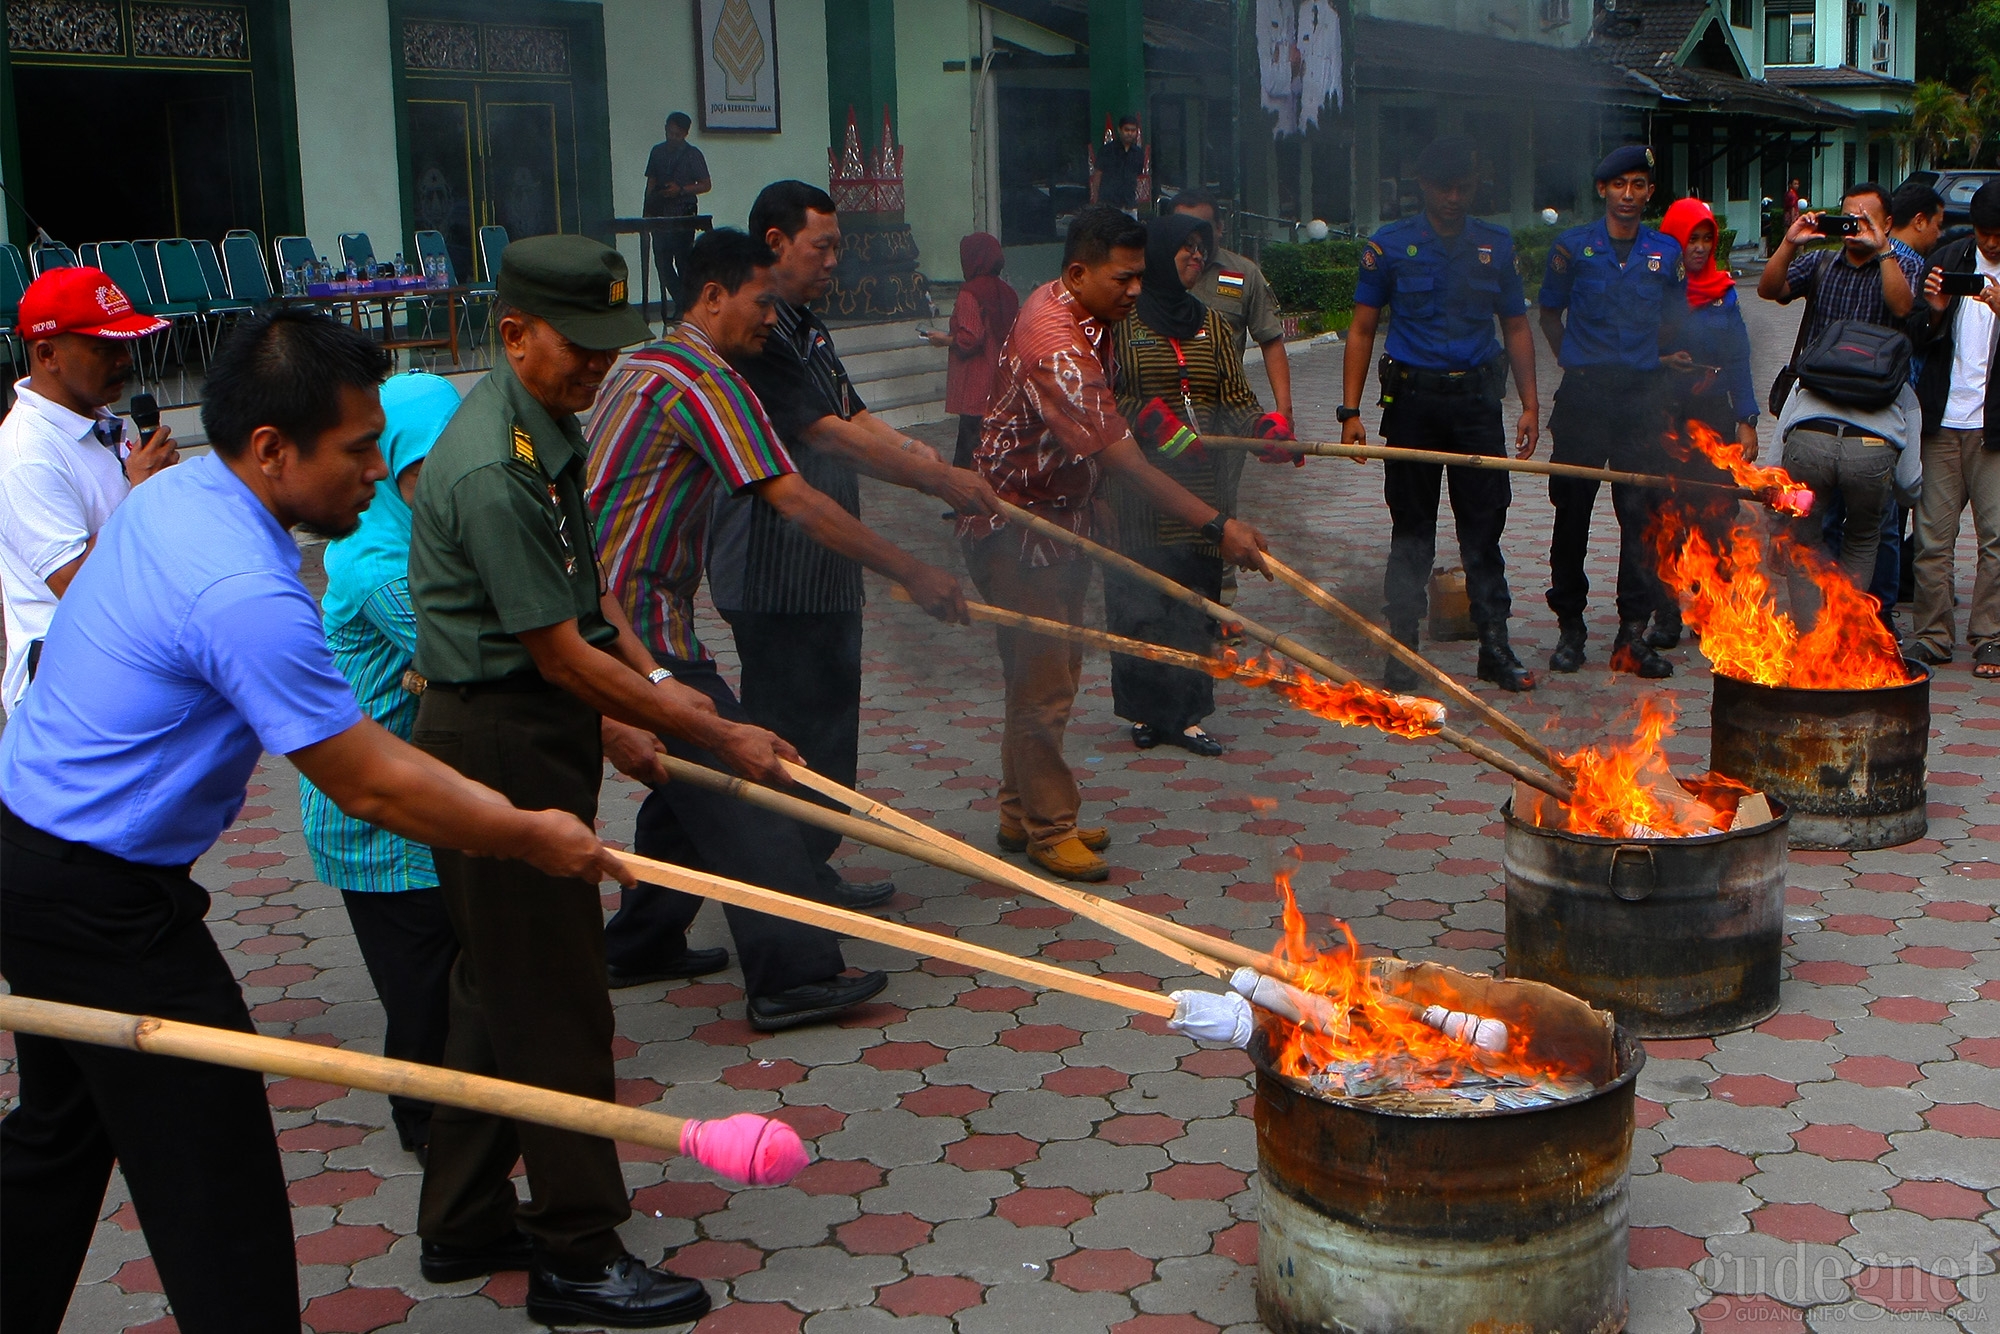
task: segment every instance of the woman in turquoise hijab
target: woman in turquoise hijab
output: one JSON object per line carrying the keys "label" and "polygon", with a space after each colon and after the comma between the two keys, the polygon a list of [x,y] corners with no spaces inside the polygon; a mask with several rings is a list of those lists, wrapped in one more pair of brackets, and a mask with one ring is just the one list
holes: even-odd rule
{"label": "woman in turquoise hijab", "polygon": [[[413,659],[417,630],[407,582],[412,513],[409,503],[424,459],[459,405],[460,394],[448,381],[425,372],[394,375],[380,390],[386,422],[380,445],[390,470],[354,532],[326,545],[323,619],[330,650],[364,712],[402,739],[411,737],[418,701],[401,686]],[[448,977],[458,947],[439,892],[429,849],[347,816],[302,776],[300,789],[305,839],[321,881],[341,891],[361,952],[388,1019],[383,1052],[390,1057],[441,1065],[447,1029]],[[432,1106],[427,1102],[392,1096],[393,1118],[403,1146],[422,1160],[426,1155]]]}

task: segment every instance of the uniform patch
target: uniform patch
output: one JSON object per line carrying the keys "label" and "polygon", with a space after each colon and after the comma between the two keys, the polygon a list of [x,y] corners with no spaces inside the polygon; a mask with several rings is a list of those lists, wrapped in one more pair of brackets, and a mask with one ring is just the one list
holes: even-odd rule
{"label": "uniform patch", "polygon": [[1382,253],[1382,249],[1375,241],[1370,240],[1365,245],[1360,258],[1361,267],[1372,270],[1377,268],[1377,256]]}
{"label": "uniform patch", "polygon": [[[1686,271],[1684,261],[1677,261],[1675,276],[1677,282],[1686,282]],[[1720,305],[1721,301],[1719,298],[1715,304]]]}
{"label": "uniform patch", "polygon": [[1650,272],[1657,273],[1661,271],[1661,257],[1657,255],[1648,256],[1648,262],[1647,267]]}
{"label": "uniform patch", "polygon": [[1590,246],[1586,246],[1582,252],[1583,256],[1587,258],[1594,256],[1594,248]]}
{"label": "uniform patch", "polygon": [[516,425],[512,431],[513,454],[515,459],[531,467],[539,468],[538,458],[534,449],[531,435],[522,426]]}
{"label": "uniform patch", "polygon": [[615,279],[610,284],[608,301],[611,305],[616,306],[625,304],[627,300],[627,284],[625,279]]}
{"label": "uniform patch", "polygon": [[1419,247],[1413,243],[1406,246],[1406,255],[1413,258],[1419,254]]}
{"label": "uniform patch", "polygon": [[1549,263],[1552,270],[1557,273],[1565,273],[1569,265],[1569,258],[1567,252],[1560,247],[1553,247],[1550,252]]}
{"label": "uniform patch", "polygon": [[1493,261],[1493,246],[1479,246],[1478,251],[1478,262],[1483,265],[1490,265]]}
{"label": "uniform patch", "polygon": [[1245,288],[1246,278],[1244,274],[1225,270],[1218,273],[1216,280],[1216,285],[1219,293],[1240,296]]}

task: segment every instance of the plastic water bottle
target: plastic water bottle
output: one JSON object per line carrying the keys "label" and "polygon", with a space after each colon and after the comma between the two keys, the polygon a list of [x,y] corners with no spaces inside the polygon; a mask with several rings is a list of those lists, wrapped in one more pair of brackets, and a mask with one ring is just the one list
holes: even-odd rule
{"label": "plastic water bottle", "polygon": [[408,267],[402,253],[398,252],[395,257],[394,264],[394,276],[400,278],[408,276]]}

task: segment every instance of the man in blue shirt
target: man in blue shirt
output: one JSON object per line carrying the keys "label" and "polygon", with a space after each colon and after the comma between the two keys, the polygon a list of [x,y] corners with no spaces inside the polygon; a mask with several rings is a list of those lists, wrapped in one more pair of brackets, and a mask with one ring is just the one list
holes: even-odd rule
{"label": "man in blue shirt", "polygon": [[[1605,203],[1605,217],[1562,233],[1551,247],[1539,298],[1542,330],[1565,372],[1550,421],[1554,462],[1655,474],[1671,471],[1662,442],[1667,426],[1660,367],[1693,370],[1692,357],[1684,351],[1662,358],[1661,346],[1670,346],[1686,313],[1684,264],[1679,243],[1639,221],[1654,191],[1652,149],[1628,144],[1607,155],[1595,169],[1596,190]],[[1671,675],[1672,666],[1647,638],[1647,623],[1670,595],[1661,587],[1646,531],[1656,509],[1657,492],[1614,483],[1613,503],[1622,533],[1616,602],[1621,626],[1613,647],[1612,666],[1653,680]],[[1556,672],[1575,673],[1585,660],[1588,581],[1583,569],[1598,482],[1552,476],[1549,489],[1555,512],[1548,604],[1558,615],[1559,639],[1549,664]]]}
{"label": "man in blue shirt", "polygon": [[[245,319],[210,367],[202,419],[215,453],[175,467],[135,493],[111,518],[59,607],[31,685],[0,739],[0,964],[14,994],[253,1032],[241,992],[203,920],[209,897],[188,871],[237,816],[260,753],[283,753],[344,811],[418,841],[490,856],[523,858],[555,875],[631,880],[585,824],[563,810],[522,811],[366,720],[327,651],[317,606],[302,584],[292,526],[334,537],[353,530],[387,469],[376,442],[385,422],[376,391],[390,361],[364,334],[322,317],[291,311]],[[299,1306],[289,1201],[259,1074],[22,1034],[17,1040],[20,1104],[0,1125],[0,1327],[29,1334],[57,1330],[86,1255],[114,1159],[122,1168],[180,1330],[297,1334]]]}
{"label": "man in blue shirt", "polygon": [[[1467,215],[1478,182],[1472,141],[1454,135],[1429,144],[1416,164],[1424,212],[1380,228],[1362,250],[1354,320],[1346,346],[1342,405],[1336,410],[1346,444],[1366,442],[1358,407],[1383,305],[1393,305],[1395,314],[1379,369],[1384,437],[1391,446],[1504,457],[1501,403],[1510,361],[1523,405],[1516,433],[1517,457],[1531,457],[1540,435],[1533,343],[1509,231]],[[1510,650],[1507,625],[1511,602],[1500,544],[1512,491],[1505,471],[1451,467],[1450,492],[1473,618],[1480,634],[1478,676],[1513,692],[1532,690],[1536,681]],[[1385,493],[1393,525],[1384,596],[1391,632],[1413,648],[1426,605],[1444,468],[1391,461],[1385,465]],[[1391,658],[1384,677],[1395,690],[1416,685],[1412,670]],[[1507,345],[1493,336],[1496,316]]]}

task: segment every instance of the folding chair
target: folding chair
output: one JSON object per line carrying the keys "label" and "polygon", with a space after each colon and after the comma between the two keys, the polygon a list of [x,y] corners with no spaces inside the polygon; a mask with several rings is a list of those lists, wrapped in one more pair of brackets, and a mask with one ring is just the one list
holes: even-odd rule
{"label": "folding chair", "polygon": [[163,340],[149,339],[134,351],[139,354],[151,350],[152,371],[148,371],[144,355],[135,356],[142,380],[156,387],[163,387],[164,361],[167,347],[175,345],[186,323],[201,321],[201,307],[193,301],[177,304],[153,299],[148,290],[138,250],[134,242],[100,242],[98,250],[99,267],[125,292],[137,310],[170,321]]}
{"label": "folding chair", "polygon": [[310,238],[303,236],[279,236],[272,241],[274,259],[281,277],[296,270],[308,269],[317,262],[317,253]]}
{"label": "folding chair", "polygon": [[[490,315],[494,289],[492,282],[476,283],[467,282],[460,303],[459,319],[470,343],[475,347],[480,346],[486,323],[485,317],[476,326],[472,317],[473,305],[478,305],[484,315]],[[427,273],[431,260],[441,260],[448,283],[458,287],[462,282],[450,255],[444,235],[441,231],[430,229],[415,232],[413,238],[420,267]],[[427,317],[425,330],[428,335],[429,322]]]}
{"label": "folding chair", "polygon": [[25,345],[17,333],[18,308],[20,300],[30,280],[27,268],[18,249],[10,243],[0,242],[0,347],[4,352],[11,372],[4,383],[0,383],[0,396],[11,396],[11,386],[14,380],[26,375]]}
{"label": "folding chair", "polygon": [[480,227],[478,234],[480,257],[486,283],[490,285],[496,281],[504,253],[509,243],[509,236],[504,226],[495,224]]}
{"label": "folding chair", "polygon": [[37,241],[30,245],[29,260],[34,276],[38,277],[52,269],[78,266],[76,256],[70,248],[58,242],[45,242]]}
{"label": "folding chair", "polygon": [[219,339],[222,326],[230,318],[253,309],[250,303],[232,300],[225,292],[217,296],[203,267],[195,244],[183,237],[157,241],[156,253],[169,303],[193,303],[198,313],[203,361],[206,366]]}
{"label": "folding chair", "polygon": [[367,233],[340,233],[337,241],[343,265],[352,263],[359,269],[364,277],[372,277],[376,261],[371,242]]}
{"label": "folding chair", "polygon": [[271,302],[275,297],[268,272],[265,267],[258,238],[249,231],[233,231],[225,235],[220,257],[227,280],[227,291],[236,299],[259,303]]}
{"label": "folding chair", "polygon": [[195,238],[190,241],[200,265],[212,300],[227,299],[231,294],[214,245],[206,239]]}
{"label": "folding chair", "polygon": [[84,267],[94,268],[99,267],[97,263],[97,255],[98,243],[85,243],[78,247],[78,257],[80,265]]}
{"label": "folding chair", "polygon": [[168,299],[157,253],[158,239],[143,239],[131,242],[138,259],[140,269],[145,281],[145,288],[154,303],[166,303]]}

